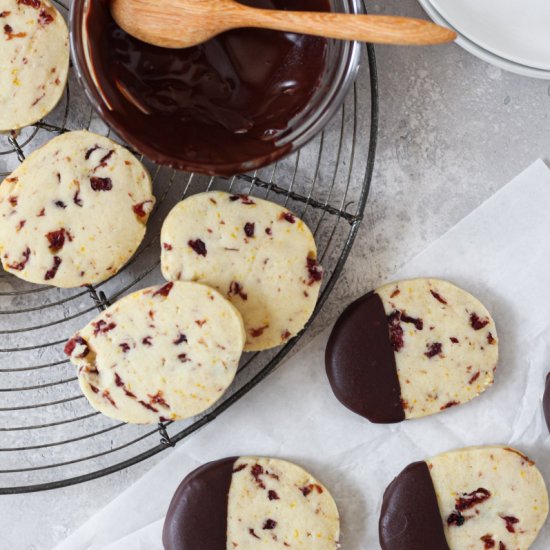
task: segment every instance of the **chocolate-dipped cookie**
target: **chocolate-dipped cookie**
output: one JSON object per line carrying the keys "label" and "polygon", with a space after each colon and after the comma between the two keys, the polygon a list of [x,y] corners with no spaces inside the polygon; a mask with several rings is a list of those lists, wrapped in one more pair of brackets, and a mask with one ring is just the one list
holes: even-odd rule
{"label": "chocolate-dipped cookie", "polygon": [[163,542],[166,550],[248,550],[260,548],[270,550],[290,548],[313,548],[321,550],[333,550],[339,547],[339,515],[333,499],[325,487],[303,469],[291,463],[278,459],[254,457],[231,457],[206,464],[188,475],[179,486],[170,504],[163,528]]}
{"label": "chocolate-dipped cookie", "polygon": [[429,460],[411,464],[400,473],[388,487],[384,494],[379,526],[380,543],[383,550],[475,550],[479,549],[512,550],[529,548],[536,538],[548,515],[548,496],[544,481],[534,462],[515,449],[499,446],[487,446],[462,449],[439,455]]}
{"label": "chocolate-dipped cookie", "polygon": [[550,431],[550,372],[547,376],[545,390],[543,398],[543,409],[547,426]]}
{"label": "chocolate-dipped cookie", "polygon": [[380,423],[393,423],[434,414],[473,399],[488,388],[493,382],[498,358],[498,341],[494,322],[487,310],[476,298],[452,284],[442,280],[422,278],[388,284],[366,295],[349,306],[337,321],[329,339],[326,351],[326,371],[335,396],[348,408],[373,422]]}

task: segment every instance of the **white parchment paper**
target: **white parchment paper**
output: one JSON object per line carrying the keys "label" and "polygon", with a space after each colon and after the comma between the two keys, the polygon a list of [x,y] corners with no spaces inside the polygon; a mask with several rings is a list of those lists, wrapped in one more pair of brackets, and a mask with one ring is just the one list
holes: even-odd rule
{"label": "white parchment paper", "polygon": [[[550,370],[550,170],[539,160],[402,269],[394,278],[429,276],[447,278],[480,298],[495,318],[501,346],[501,358],[494,386],[478,399],[435,416],[390,426],[374,425],[347,410],[333,397],[324,370],[324,353],[328,329],[217,420],[175,449],[145,476],[61,544],[57,550],[107,549],[112,550],[154,550],[163,548],[160,538],[164,516],[172,495],[183,477],[202,463],[226,456],[256,454],[286,458],[304,466],[330,488],[342,515],[342,549],[347,550],[379,550],[377,525],[384,487],[408,464],[457,447],[484,444],[505,444],[517,447],[535,460],[550,484],[550,437],[543,418],[541,403],[546,373]],[[550,525],[549,521],[532,549],[543,550],[550,548]]]}

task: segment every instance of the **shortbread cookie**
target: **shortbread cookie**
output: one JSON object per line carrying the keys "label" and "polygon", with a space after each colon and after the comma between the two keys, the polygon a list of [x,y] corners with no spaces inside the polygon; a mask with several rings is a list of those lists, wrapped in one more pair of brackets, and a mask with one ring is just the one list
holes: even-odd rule
{"label": "shortbread cookie", "polygon": [[544,480],[533,462],[519,451],[508,447],[491,446],[462,449],[440,455],[426,461],[411,464],[389,485],[384,495],[379,526],[380,542],[383,550],[480,550],[484,549],[507,550],[527,550],[535,540],[546,519],[548,512],[548,496]]}
{"label": "shortbread cookie", "polygon": [[213,287],[229,298],[242,314],[247,334],[245,351],[262,350],[283,344],[301,330],[313,313],[321,285],[322,270],[318,263],[315,241],[309,228],[289,211],[274,203],[243,195],[232,195],[221,192],[210,192],[193,196],[179,203],[170,213],[164,223],[161,234],[162,252],[162,272],[166,279],[198,281]]}
{"label": "shortbread cookie", "polygon": [[103,312],[68,341],[64,350],[77,367],[81,389],[94,408],[106,415],[126,422],[143,424],[191,417],[207,409],[221,397],[231,383],[235,375],[244,344],[244,330],[241,317],[237,310],[215,290],[196,283],[177,282],[138,291],[120,300]]}
{"label": "shortbread cookie", "polygon": [[233,457],[209,463],[195,470],[184,479],[173,497],[164,523],[163,540],[165,550],[255,550],[259,548],[270,550],[297,548],[316,550],[334,550],[339,548],[339,515],[334,501],[326,488],[303,469],[291,463],[279,459],[252,457]]}
{"label": "shortbread cookie", "polygon": [[0,132],[15,130],[36,122],[53,110],[63,94],[69,67],[69,39],[68,30],[63,18],[49,0],[0,0]]}
{"label": "shortbread cookie", "polygon": [[109,139],[89,132],[82,131],[68,133],[57,137],[28,157],[0,186],[0,256],[4,269],[25,280],[39,284],[49,284],[59,287],[76,287],[100,282],[115,274],[125,264],[138,248],[145,234],[147,220],[155,201],[150,177],[143,165],[124,148]]}
{"label": "shortbread cookie", "polygon": [[493,383],[498,357],[498,344],[495,324],[485,307],[474,297],[448,282],[434,279],[415,279],[386,285],[356,301],[347,308],[336,323],[328,343],[326,354],[326,368],[331,385],[336,396],[344,405],[373,422],[389,423],[431,415],[469,401],[484,391]]}

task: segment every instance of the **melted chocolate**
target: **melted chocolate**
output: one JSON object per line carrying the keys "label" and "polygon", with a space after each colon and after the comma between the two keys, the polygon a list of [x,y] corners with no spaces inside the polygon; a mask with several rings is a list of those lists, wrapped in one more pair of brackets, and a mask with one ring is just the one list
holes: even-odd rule
{"label": "melted chocolate", "polygon": [[545,390],[543,398],[543,409],[547,426],[550,432],[550,372],[547,376]]}
{"label": "melted chocolate", "polygon": [[383,550],[449,550],[445,535],[434,487],[427,464],[423,461],[410,464],[393,480],[384,493],[379,524],[379,532],[380,544]]}
{"label": "melted chocolate", "polygon": [[389,338],[388,322],[382,301],[378,294],[370,293],[350,305],[343,313],[335,324],[327,345],[325,360],[327,374],[334,393],[341,403],[356,413],[376,423],[393,423],[403,421],[405,416],[401,401],[401,394],[394,353]]}
{"label": "melted chocolate", "polygon": [[225,550],[227,543],[227,530],[228,498],[234,464],[237,458],[231,457],[206,464],[190,473],[182,482],[173,497],[166,516],[163,531],[163,543],[166,550]]}
{"label": "melted chocolate", "polygon": [[[90,59],[101,95],[94,90],[89,90],[107,121],[130,143],[157,162],[183,169],[223,175],[229,175],[268,163],[286,152],[290,146],[278,147],[275,140],[289,127],[291,119],[304,110],[318,87],[326,65],[327,39],[258,29],[239,29],[225,33],[197,47],[175,50],[154,47],[131,37],[116,25],[109,12],[107,0],[91,1],[85,24],[90,41]],[[329,0],[247,0],[242,2],[255,7],[312,11],[330,11]]]}

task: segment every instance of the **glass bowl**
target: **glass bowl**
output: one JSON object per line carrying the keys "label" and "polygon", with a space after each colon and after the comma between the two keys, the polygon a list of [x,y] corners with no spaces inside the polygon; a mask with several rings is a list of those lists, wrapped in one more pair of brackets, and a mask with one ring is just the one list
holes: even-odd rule
{"label": "glass bowl", "polygon": [[[203,158],[195,152],[179,147],[178,136],[183,130],[178,125],[177,116],[163,119],[162,125],[152,128],[157,121],[149,119],[142,109],[136,111],[135,102],[128,102],[128,93],[109,82],[108,86],[103,85],[95,70],[96,62],[92,61],[98,41],[105,40],[105,25],[111,23],[108,11],[108,0],[73,0],[70,19],[72,56],[78,76],[90,101],[103,120],[123,139],[131,146],[154,162],[180,170],[205,174],[227,176],[251,171],[270,164],[302,147],[321,132],[341,106],[359,70],[361,43],[328,40],[325,66],[318,84],[306,105],[296,114],[289,113],[289,123],[267,141],[257,139],[253,144],[259,147],[248,147],[241,136],[235,135],[232,154],[217,153],[228,150],[226,144],[217,142],[216,135],[205,132],[201,126],[197,135],[216,158]],[[348,13],[362,13],[361,0],[328,0],[332,11]],[[148,121],[152,123],[150,132],[144,130]],[[133,112],[126,109],[129,104]]]}

